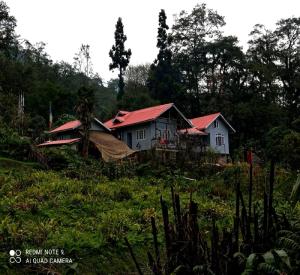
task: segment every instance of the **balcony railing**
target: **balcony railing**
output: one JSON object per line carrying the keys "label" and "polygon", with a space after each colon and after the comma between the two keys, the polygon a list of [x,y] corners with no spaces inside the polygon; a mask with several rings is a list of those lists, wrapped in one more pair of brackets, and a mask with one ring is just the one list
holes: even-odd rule
{"label": "balcony railing", "polygon": [[173,150],[179,150],[180,148],[180,144],[178,140],[170,140],[159,138],[161,139],[153,139],[152,142],[152,148],[164,149]]}

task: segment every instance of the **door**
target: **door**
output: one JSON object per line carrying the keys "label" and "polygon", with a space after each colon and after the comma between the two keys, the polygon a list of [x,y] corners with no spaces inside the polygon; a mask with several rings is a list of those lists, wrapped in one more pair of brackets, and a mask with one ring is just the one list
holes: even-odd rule
{"label": "door", "polygon": [[133,133],[129,132],[127,134],[127,145],[130,146],[128,147],[132,149],[132,134]]}

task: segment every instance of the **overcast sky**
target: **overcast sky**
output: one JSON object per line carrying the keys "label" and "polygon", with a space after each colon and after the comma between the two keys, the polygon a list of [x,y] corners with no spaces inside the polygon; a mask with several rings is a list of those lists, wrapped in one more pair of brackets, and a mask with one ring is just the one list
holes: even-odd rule
{"label": "overcast sky", "polygon": [[237,36],[245,49],[248,39],[248,35],[255,24],[260,23],[274,29],[275,24],[279,19],[293,16],[300,17],[300,0],[208,0],[204,1],[186,0],[110,0],[4,0],[10,8],[10,13],[16,17],[18,25],[17,32],[23,38],[28,39],[32,44],[41,41],[46,43],[46,51],[54,61],[63,60],[73,64],[74,53],[78,52],[81,44],[89,44],[91,48],[91,55],[94,71],[107,81],[118,74],[110,72],[108,68],[110,61],[108,53],[114,41],[114,35],[115,25],[118,17],[122,17],[125,33],[128,39],[125,46],[131,48],[132,54],[130,65],[145,63],[151,63],[157,55],[156,40],[158,21],[158,14],[161,9],[165,9],[170,27],[173,22],[173,15],[178,13],[182,10],[190,11],[196,4],[205,2],[208,8],[217,10],[219,14],[225,16],[226,25],[223,33]]}

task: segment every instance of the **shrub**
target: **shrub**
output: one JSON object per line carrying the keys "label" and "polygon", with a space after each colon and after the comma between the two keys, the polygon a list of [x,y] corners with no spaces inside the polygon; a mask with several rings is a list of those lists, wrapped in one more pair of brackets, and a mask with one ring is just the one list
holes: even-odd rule
{"label": "shrub", "polygon": [[48,164],[52,169],[57,170],[63,169],[68,167],[71,164],[73,164],[80,161],[78,154],[73,150],[66,146],[63,146],[59,148],[55,147],[42,149],[42,153],[46,156],[48,160]]}
{"label": "shrub", "polygon": [[120,190],[115,191],[114,194],[113,199],[117,201],[123,201],[128,200],[132,198],[132,196],[129,190],[125,187],[121,187]]}
{"label": "shrub", "polygon": [[0,124],[0,154],[3,156],[9,157],[20,160],[27,160],[30,150],[30,143],[28,139],[26,138],[21,137],[15,132],[4,124]]}

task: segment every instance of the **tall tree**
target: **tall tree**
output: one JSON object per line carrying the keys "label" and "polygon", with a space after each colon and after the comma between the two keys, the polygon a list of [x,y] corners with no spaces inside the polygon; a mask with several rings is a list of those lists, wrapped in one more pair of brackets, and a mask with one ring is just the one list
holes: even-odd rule
{"label": "tall tree", "polygon": [[176,19],[172,29],[172,48],[175,62],[180,69],[183,79],[182,81],[185,87],[187,94],[188,102],[187,106],[190,114],[196,115],[203,106],[200,101],[203,96],[203,93],[208,92],[208,87],[206,78],[209,64],[209,58],[211,57],[207,51],[207,46],[213,41],[221,38],[221,32],[220,28],[225,25],[224,18],[215,11],[207,8],[205,4],[195,6],[190,14],[183,10]]}
{"label": "tall tree", "polygon": [[278,39],[277,47],[276,52],[277,50],[279,64],[278,69],[278,75],[283,87],[283,92],[282,94],[284,107],[287,109],[289,116],[289,120],[290,122],[300,117],[300,17],[296,18],[292,17],[293,18],[283,19],[277,22],[277,27],[274,33],[277,35]]}
{"label": "tall tree", "polygon": [[93,116],[94,102],[94,90],[88,87],[81,87],[78,91],[78,102],[75,108],[76,110],[77,118],[81,121],[82,125],[83,138],[82,139],[82,156],[86,158],[88,156],[89,138],[89,129],[90,129]]}
{"label": "tall tree", "polygon": [[15,28],[16,26],[16,19],[12,16],[9,13],[9,9],[5,2],[1,1],[0,2],[0,52],[4,52],[7,54],[9,49],[12,44],[16,42]]}
{"label": "tall tree", "polygon": [[111,57],[112,61],[113,62],[109,64],[109,69],[112,70],[117,68],[119,71],[118,78],[119,76],[119,85],[118,98],[119,100],[123,97],[124,93],[124,85],[125,87],[124,78],[124,73],[129,63],[131,55],[131,49],[125,50],[125,42],[127,39],[126,35],[124,33],[124,29],[122,21],[123,20],[119,17],[116,25],[115,36],[115,43],[112,47],[112,48],[109,52],[109,56]]}
{"label": "tall tree", "polygon": [[260,96],[269,104],[279,101],[279,89],[277,71],[278,73],[277,64],[276,66],[277,61],[276,46],[278,42],[278,38],[275,33],[270,30],[266,29],[264,25],[258,24],[254,26],[254,28],[250,35],[249,47],[247,52],[249,75],[249,86]]}
{"label": "tall tree", "polygon": [[175,72],[172,65],[172,60],[171,41],[171,37],[168,33],[169,28],[166,22],[167,18],[164,10],[162,9],[159,14],[159,23],[157,39],[157,45],[156,45],[159,50],[157,57],[153,63],[150,68],[148,83],[149,88],[153,97],[163,103],[171,101],[175,101],[176,95],[178,81],[176,81]]}

